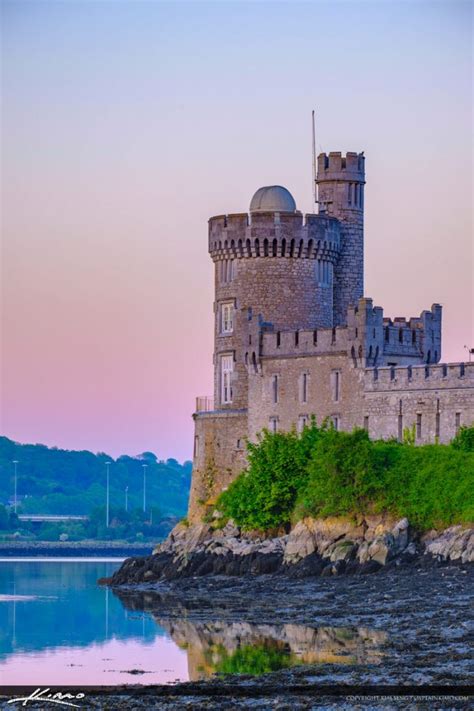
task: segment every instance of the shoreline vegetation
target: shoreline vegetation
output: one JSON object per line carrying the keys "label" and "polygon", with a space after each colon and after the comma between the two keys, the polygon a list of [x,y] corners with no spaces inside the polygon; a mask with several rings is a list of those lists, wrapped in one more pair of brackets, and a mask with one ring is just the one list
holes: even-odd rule
{"label": "shoreline vegetation", "polygon": [[204,520],[217,528],[231,520],[244,531],[277,529],[290,526],[307,517],[352,516],[388,514],[396,518],[407,518],[419,532],[448,527],[457,524],[468,524],[474,522],[474,427],[462,427],[452,443],[414,446],[415,432],[405,429],[403,443],[396,440],[371,440],[365,430],[357,429],[350,433],[335,430],[333,426],[325,423],[319,428],[313,419],[300,435],[294,431],[272,433],[264,430],[257,443],[248,443],[248,466],[217,499],[216,506],[205,515]]}
{"label": "shoreline vegetation", "polygon": [[302,432],[272,433],[264,431],[258,441],[248,445],[248,468],[207,509],[202,522],[181,521],[148,558],[128,558],[111,578],[98,581],[114,587],[210,575],[240,576],[245,575],[284,574],[294,578],[370,573],[413,565],[420,567],[455,563],[462,566],[474,561],[473,497],[474,485],[474,428],[462,428],[451,444],[414,446],[414,433],[407,430],[403,441],[371,441],[365,431],[339,432],[327,423],[318,428],[313,420]]}

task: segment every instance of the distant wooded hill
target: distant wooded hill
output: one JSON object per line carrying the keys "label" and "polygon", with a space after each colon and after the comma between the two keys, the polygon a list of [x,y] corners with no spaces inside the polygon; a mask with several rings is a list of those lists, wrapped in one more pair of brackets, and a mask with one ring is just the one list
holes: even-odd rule
{"label": "distant wooded hill", "polygon": [[20,504],[18,513],[65,514],[89,515],[96,508],[105,506],[106,492],[106,462],[110,462],[110,509],[125,509],[125,490],[128,486],[128,511],[143,507],[143,464],[146,464],[146,501],[148,510],[153,509],[153,518],[182,517],[186,515],[191,476],[192,463],[188,461],[180,464],[174,459],[159,461],[154,453],[147,452],[135,457],[124,455],[115,459],[104,453],[94,454],[88,451],[69,451],[38,444],[19,444],[5,437],[0,437],[0,504],[6,504],[13,499],[14,487],[14,460],[18,461],[17,495]]}

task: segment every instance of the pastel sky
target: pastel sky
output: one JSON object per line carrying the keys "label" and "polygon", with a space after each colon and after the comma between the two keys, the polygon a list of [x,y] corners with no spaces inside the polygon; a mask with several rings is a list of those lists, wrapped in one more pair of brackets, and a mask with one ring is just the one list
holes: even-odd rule
{"label": "pastel sky", "polygon": [[160,457],[190,458],[195,396],[212,393],[212,326],[213,270],[207,251],[207,219],[214,214],[245,211],[256,188],[276,183],[288,186],[302,211],[311,212],[311,109],[317,109],[317,150],[366,151],[366,293],[391,316],[416,315],[436,301],[444,304],[443,361],[466,359],[465,344],[474,346],[473,321],[472,151],[472,2],[415,2],[177,2],[2,1],[2,15],[2,351],[2,433],[15,440],[119,454],[152,450]]}

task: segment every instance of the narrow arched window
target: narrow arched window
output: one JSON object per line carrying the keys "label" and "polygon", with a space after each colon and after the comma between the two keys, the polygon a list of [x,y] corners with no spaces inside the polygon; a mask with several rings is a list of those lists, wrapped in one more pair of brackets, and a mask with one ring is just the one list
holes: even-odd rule
{"label": "narrow arched window", "polygon": [[268,257],[268,239],[264,239],[263,247],[264,251],[264,256]]}
{"label": "narrow arched window", "polygon": [[276,237],[273,241],[272,247],[273,257],[275,257],[277,256],[278,248],[278,243]]}
{"label": "narrow arched window", "polygon": [[286,239],[282,239],[281,248],[281,255],[282,257],[285,256],[286,250]]}
{"label": "narrow arched window", "polygon": [[255,254],[258,258],[260,255],[260,247],[259,240],[258,237],[255,241]]}

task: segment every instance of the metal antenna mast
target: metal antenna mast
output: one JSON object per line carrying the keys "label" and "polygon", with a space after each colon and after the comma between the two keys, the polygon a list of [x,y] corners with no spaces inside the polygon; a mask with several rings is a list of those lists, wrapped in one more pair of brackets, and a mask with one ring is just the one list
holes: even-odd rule
{"label": "metal antenna mast", "polygon": [[[316,183],[317,175],[316,147],[315,130],[315,112],[316,111],[312,110],[312,164],[313,190],[313,194],[314,206],[318,202],[317,187],[317,181]],[[315,209],[313,206],[313,213]]]}

